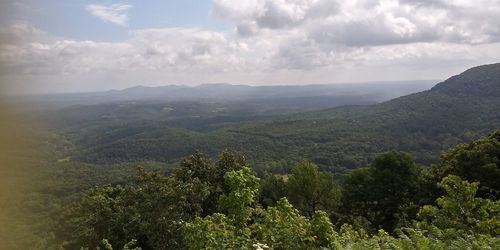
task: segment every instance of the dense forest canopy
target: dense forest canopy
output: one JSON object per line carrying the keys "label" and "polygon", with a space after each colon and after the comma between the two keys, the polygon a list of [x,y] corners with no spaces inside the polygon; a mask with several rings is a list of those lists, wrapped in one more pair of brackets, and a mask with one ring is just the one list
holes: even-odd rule
{"label": "dense forest canopy", "polygon": [[[213,156],[227,147],[242,152],[256,168],[272,169],[276,173],[287,173],[293,163],[305,159],[315,163],[323,170],[340,171],[368,164],[381,152],[396,149],[411,152],[420,164],[438,163],[439,152],[458,143],[471,140],[500,127],[500,64],[481,66],[468,70],[441,83],[429,90],[401,97],[374,105],[346,106],[317,111],[307,111],[307,100],[291,98],[288,103],[278,99],[250,100],[236,103],[232,102],[126,102],[95,105],[79,105],[44,114],[44,119],[53,132],[69,144],[62,158],[67,158],[88,163],[109,164],[150,161],[175,163],[198,150]],[[310,99],[328,105],[343,101],[339,96],[328,99],[314,98]],[[316,109],[327,106],[312,104]],[[304,108],[294,111],[295,106]]]}
{"label": "dense forest canopy", "polygon": [[[289,175],[265,174],[259,178],[241,155],[232,151],[223,151],[215,162],[199,152],[184,159],[170,175],[138,167],[131,181],[123,184],[109,185],[92,188],[77,199],[61,207],[51,220],[51,237],[46,246],[59,246],[66,249],[93,248],[110,249],[310,249],[493,249],[500,244],[500,204],[498,200],[498,185],[488,181],[500,179],[500,130],[478,140],[451,148],[446,151],[440,164],[429,167],[416,165],[412,155],[397,151],[382,153],[367,167],[349,171],[340,175],[320,171],[316,165],[306,161],[298,162]],[[464,171],[469,166],[476,166]]]}
{"label": "dense forest canopy", "polygon": [[[2,169],[8,182],[2,182],[2,209],[16,216],[0,218],[14,237],[0,238],[7,249],[111,249],[426,249],[494,249],[499,245],[500,223],[499,185],[500,173],[500,63],[477,67],[449,79],[428,90],[376,104],[297,112],[293,107],[280,114],[283,103],[233,102],[132,102],[89,105],[83,104],[52,110],[40,110],[25,116],[2,120],[2,131],[22,131],[3,135],[2,149],[10,155],[3,165],[17,167]],[[26,142],[15,139],[18,134],[25,134]],[[35,121],[42,129],[37,130],[30,127]],[[301,98],[296,107],[307,101]]]}

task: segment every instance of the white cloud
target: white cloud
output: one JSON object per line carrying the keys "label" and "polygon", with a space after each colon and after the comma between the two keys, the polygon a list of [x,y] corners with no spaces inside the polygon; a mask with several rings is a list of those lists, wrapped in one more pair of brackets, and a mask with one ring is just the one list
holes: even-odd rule
{"label": "white cloud", "polygon": [[96,4],[91,4],[86,6],[86,10],[95,16],[106,22],[113,23],[122,26],[126,26],[128,22],[128,10],[133,6],[125,4],[113,4],[109,6],[102,5]]}
{"label": "white cloud", "polygon": [[276,32],[287,32],[292,29],[299,29],[308,34],[311,39],[321,42],[344,44],[348,46],[362,46],[439,41],[476,44],[500,41],[500,22],[498,18],[500,11],[500,0],[490,0],[467,1],[459,0],[422,0],[418,1],[400,0],[382,0],[378,1],[368,0],[335,1],[321,0],[246,0],[242,1],[214,0],[214,13],[220,17],[236,23],[237,30],[240,35],[258,35],[261,30],[272,30]]}
{"label": "white cloud", "polygon": [[119,42],[82,41],[68,38],[54,37],[26,23],[20,23],[0,28],[0,67],[5,75],[31,77],[38,82],[75,82],[83,85],[92,82],[117,82],[126,86],[149,82],[172,83],[233,82],[266,84],[273,83],[301,83],[444,78],[472,66],[500,61],[500,22],[497,16],[500,11],[500,0],[478,0],[473,2],[461,0],[446,1],[442,0],[383,0],[379,1],[365,0],[340,1],[326,0],[215,0],[213,13],[219,17],[234,23],[234,31],[222,32],[191,28],[171,28],[143,29],[131,31],[126,39]]}
{"label": "white cloud", "polygon": [[13,72],[18,72],[24,74],[80,74],[96,72],[125,72],[152,71],[175,72],[222,72],[230,70],[242,70],[247,46],[244,42],[228,39],[224,33],[185,28],[145,29],[132,31],[128,40],[121,42],[99,42],[86,40],[82,41],[61,38],[47,39],[40,39],[44,33],[30,26],[26,27],[19,24],[13,24],[4,31],[23,38],[0,43],[0,63],[3,68]]}
{"label": "white cloud", "polygon": [[[153,74],[164,77],[179,74],[189,75],[196,78],[198,82],[203,82],[211,76],[220,75],[219,81],[224,81],[224,75],[260,75],[260,77],[235,79],[240,82],[249,82],[266,81],[264,75],[285,70],[313,71],[317,69],[324,69],[326,73],[333,68],[356,67],[362,65],[387,65],[408,64],[412,61],[431,64],[435,61],[448,62],[471,62],[478,63],[500,60],[500,54],[491,52],[500,49],[500,43],[479,45],[442,42],[429,43],[425,42],[396,44],[380,46],[351,46],[341,43],[329,43],[317,38],[312,39],[309,33],[301,29],[292,29],[287,32],[263,31],[257,36],[241,37],[218,32],[189,28],[143,29],[130,32],[129,39],[121,42],[110,42],[82,41],[53,37],[31,26],[24,24],[15,24],[5,28],[2,32],[15,34],[18,42],[5,40],[0,45],[0,66],[9,73],[32,75],[75,75],[105,73],[109,75],[130,74],[144,75]],[[364,80],[359,76],[353,76],[353,80]],[[333,76],[324,77],[323,81],[328,81],[328,77],[335,81]]]}

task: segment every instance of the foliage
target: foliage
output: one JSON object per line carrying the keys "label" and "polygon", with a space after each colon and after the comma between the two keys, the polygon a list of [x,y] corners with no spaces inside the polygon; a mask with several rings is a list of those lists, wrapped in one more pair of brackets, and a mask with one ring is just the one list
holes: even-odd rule
{"label": "foliage", "polygon": [[243,167],[240,171],[231,171],[226,173],[225,178],[226,185],[228,186],[230,191],[228,195],[221,195],[219,199],[219,204],[222,211],[226,211],[230,216],[230,217],[238,227],[243,228],[249,220],[253,210],[252,207],[253,203],[258,191],[259,183],[259,179],[253,175],[251,169],[247,167]]}
{"label": "foliage", "polygon": [[287,189],[286,182],[284,179],[285,177],[269,173],[265,173],[267,174],[261,180],[258,199],[260,204],[264,207],[273,206],[283,197],[286,197],[287,193]]}
{"label": "foliage", "polygon": [[345,185],[344,211],[351,213],[351,215],[356,215],[365,217],[372,223],[374,227],[381,228],[391,232],[399,225],[409,222],[415,216],[417,209],[415,198],[418,190],[418,183],[417,183],[419,172],[411,156],[408,154],[400,152],[388,152],[377,157],[369,168],[362,169],[353,171],[348,177]]}
{"label": "foliage", "polygon": [[492,249],[500,243],[498,236],[500,232],[500,202],[475,197],[479,183],[470,183],[461,179],[457,176],[450,175],[442,179],[438,186],[445,190],[445,195],[437,199],[437,206],[426,205],[421,208],[419,214],[419,220],[414,222],[413,227],[407,228],[403,228],[401,231],[402,235],[413,242],[410,246],[422,246],[438,248],[461,249]]}
{"label": "foliage", "polygon": [[192,222],[187,224],[186,226],[184,238],[188,249],[227,249],[246,248],[250,248],[244,237],[238,234],[238,231],[235,226],[231,223],[230,219],[223,214],[216,213],[202,218],[198,217]]}
{"label": "foliage", "polygon": [[479,182],[478,195],[482,197],[496,198],[497,200],[500,196],[500,168],[500,129],[488,136],[466,144],[461,144],[446,151],[442,155],[442,162],[439,168],[438,178],[451,174],[459,176],[467,181]]}
{"label": "foliage", "polygon": [[[494,202],[474,197],[477,187],[477,183],[470,184],[455,176],[450,176],[443,179],[440,185],[448,194],[437,200],[439,207],[426,206],[422,208],[419,214],[421,220],[415,221],[413,227],[398,229],[398,236],[394,237],[381,229],[374,235],[370,236],[363,230],[357,230],[347,224],[343,225],[339,231],[335,231],[326,213],[319,211],[310,219],[301,215],[285,198],[280,199],[274,207],[269,207],[264,210],[257,210],[249,208],[255,212],[255,217],[251,222],[247,220],[246,227],[242,229],[233,218],[239,214],[216,214],[203,218],[197,217],[194,222],[187,224],[186,244],[192,249],[200,249],[204,248],[213,249],[228,248],[249,249],[253,247],[277,249],[319,249],[323,248],[332,249],[492,249],[500,243],[498,236],[499,201]],[[241,190],[245,189],[240,185],[237,189]],[[246,175],[247,179],[252,175]]]}
{"label": "foliage", "polygon": [[204,215],[207,215],[217,211],[217,202],[220,195],[227,193],[228,185],[224,180],[225,172],[242,169],[247,164],[244,157],[232,151],[226,150],[219,155],[219,161],[215,164],[201,153],[197,152],[183,160],[180,165],[180,168],[176,170],[174,174],[175,178],[184,182],[199,181],[205,185],[209,192],[208,196],[203,200],[202,207],[202,211]]}
{"label": "foliage", "polygon": [[437,199],[437,206],[426,205],[419,211],[419,216],[422,220],[418,227],[425,228],[437,228],[443,231],[447,234],[453,233],[457,235],[468,234],[484,234],[494,236],[500,234],[500,202],[475,197],[479,184],[478,182],[470,183],[462,180],[457,176],[450,175],[444,178],[438,185],[445,190],[446,195]]}
{"label": "foliage", "polygon": [[177,247],[181,244],[181,234],[183,221],[191,219],[202,211],[201,204],[208,194],[207,187],[198,181],[182,182],[171,177],[167,177],[159,173],[149,172],[139,169],[139,173],[134,183],[124,186],[107,186],[90,190],[79,203],[74,205],[62,222],[66,225],[60,230],[61,238],[71,239],[63,244],[66,248],[72,248],[78,246],[94,247],[99,245],[102,239],[106,239],[114,246],[123,247],[131,240],[136,239],[139,245],[144,248],[165,249]]}
{"label": "foliage", "polygon": [[282,198],[276,205],[275,207],[269,207],[264,211],[262,213],[262,222],[256,226],[258,239],[260,243],[263,243],[272,248],[281,249],[302,248],[313,240],[309,236],[310,224],[307,218],[301,215],[298,210],[293,207],[285,198]]}
{"label": "foliage", "polygon": [[[253,205],[258,188],[258,178],[253,175],[248,167],[241,170],[228,172],[225,178],[231,189],[229,196],[220,196],[220,206],[225,208],[226,214],[217,213],[203,218],[199,217],[186,225],[185,242],[189,249],[198,249],[207,248],[211,249],[226,248],[238,248],[249,249],[258,244],[275,249],[305,248],[315,246],[320,247],[329,245],[333,228],[326,213],[318,211],[311,220],[303,216],[284,198],[280,199],[274,207],[269,207],[265,210],[253,208]],[[250,221],[252,215],[254,219]]]}
{"label": "foliage", "polygon": [[334,182],[333,178],[330,174],[321,172],[318,171],[318,167],[313,163],[302,161],[294,166],[292,172],[287,181],[288,195],[294,206],[307,215],[312,216],[318,209],[329,210],[335,210],[339,205],[341,196],[340,187]]}
{"label": "foliage", "polygon": [[196,218],[194,222],[186,224],[186,229],[185,242],[189,249],[214,248],[240,248],[246,245],[248,248],[249,241],[244,239],[249,237],[250,231],[246,226],[254,210],[252,206],[258,190],[259,179],[252,174],[251,170],[247,167],[244,167],[240,170],[227,172],[224,178],[230,189],[229,195],[222,195],[219,200],[219,205],[228,215],[216,213],[210,216],[203,218]]}
{"label": "foliage", "polygon": [[[53,248],[74,249],[82,248],[149,249],[219,249],[223,248],[242,249],[482,249],[492,249],[499,244],[500,206],[497,199],[475,197],[481,184],[467,182],[456,176],[445,177],[436,186],[444,190],[443,195],[431,203],[422,203],[433,198],[438,193],[433,190],[420,190],[442,173],[439,165],[432,168],[422,169],[416,165],[411,155],[400,152],[390,152],[379,155],[369,167],[349,172],[345,177],[320,171],[315,164],[303,160],[295,165],[290,175],[279,175],[269,174],[261,181],[250,168],[242,156],[230,151],[223,151],[215,162],[199,152],[187,158],[171,173],[146,170],[139,166],[135,177],[128,182],[91,188],[70,205],[59,206],[50,213],[61,215],[55,218],[41,248]],[[490,153],[490,147],[477,147],[477,155]]]}

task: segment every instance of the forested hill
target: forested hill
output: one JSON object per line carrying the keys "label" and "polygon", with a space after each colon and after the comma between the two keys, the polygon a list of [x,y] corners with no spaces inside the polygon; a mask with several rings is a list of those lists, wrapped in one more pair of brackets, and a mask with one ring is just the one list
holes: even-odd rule
{"label": "forested hill", "polygon": [[343,107],[320,111],[302,113],[267,121],[261,121],[225,126],[217,130],[203,133],[165,128],[150,129],[130,136],[117,138],[102,145],[95,145],[80,153],[77,158],[81,160],[93,162],[113,162],[151,160],[164,161],[173,161],[198,149],[210,154],[229,148],[242,152],[253,162],[278,171],[284,170],[289,164],[277,159],[286,159],[292,162],[302,159],[309,159],[325,169],[355,168],[368,163],[378,153],[389,150],[402,150],[412,152],[420,163],[429,163],[436,162],[438,153],[442,150],[458,143],[470,140],[500,127],[500,63],[476,67],[440,83],[430,90],[398,98],[377,105]]}
{"label": "forested hill", "polygon": [[398,98],[379,104],[369,106],[345,107],[296,115],[290,119],[261,124],[256,124],[232,130],[241,133],[273,138],[276,144],[286,144],[285,149],[296,148],[295,154],[312,160],[324,166],[334,166],[355,167],[367,162],[376,154],[383,151],[395,149],[409,151],[415,154],[419,162],[424,163],[435,162],[437,153],[445,148],[464,141],[468,141],[482,133],[486,133],[500,126],[500,63],[476,67],[436,85],[430,90]]}
{"label": "forested hill", "polygon": [[454,76],[443,82],[436,85],[432,90],[433,91],[445,93],[452,95],[472,95],[480,97],[500,97],[500,63],[496,64],[493,64],[475,67],[470,69],[459,75]]}

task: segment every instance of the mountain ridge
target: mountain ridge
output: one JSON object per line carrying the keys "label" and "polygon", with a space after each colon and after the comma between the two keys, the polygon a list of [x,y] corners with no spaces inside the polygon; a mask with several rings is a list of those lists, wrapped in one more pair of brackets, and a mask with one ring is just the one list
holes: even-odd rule
{"label": "mountain ridge", "polygon": [[[439,83],[430,90],[439,91],[444,91],[449,93],[458,94],[496,96],[500,96],[500,63],[494,63],[496,64],[491,64],[479,66],[469,69],[458,75],[453,76],[441,83]],[[449,84],[451,82],[454,84]]]}
{"label": "mountain ridge", "polygon": [[209,154],[214,154],[226,148],[237,150],[246,155],[250,161],[266,168],[284,169],[289,167],[286,162],[280,162],[280,159],[287,159],[291,162],[306,159],[313,161],[324,169],[335,170],[359,167],[369,163],[377,154],[390,150],[401,150],[413,153],[419,163],[428,164],[437,162],[437,155],[441,150],[465,141],[469,141],[500,127],[500,75],[499,64],[481,66],[449,78],[429,90],[396,98],[385,102],[367,106],[350,106],[293,114],[258,121],[247,120],[222,126],[214,130],[193,133],[184,129],[182,135],[175,135],[170,127],[160,124],[147,128],[137,127],[133,136],[124,136],[109,140],[104,144],[90,144],[75,157],[83,161],[103,163],[129,161],[175,161],[196,150],[200,150]]}

